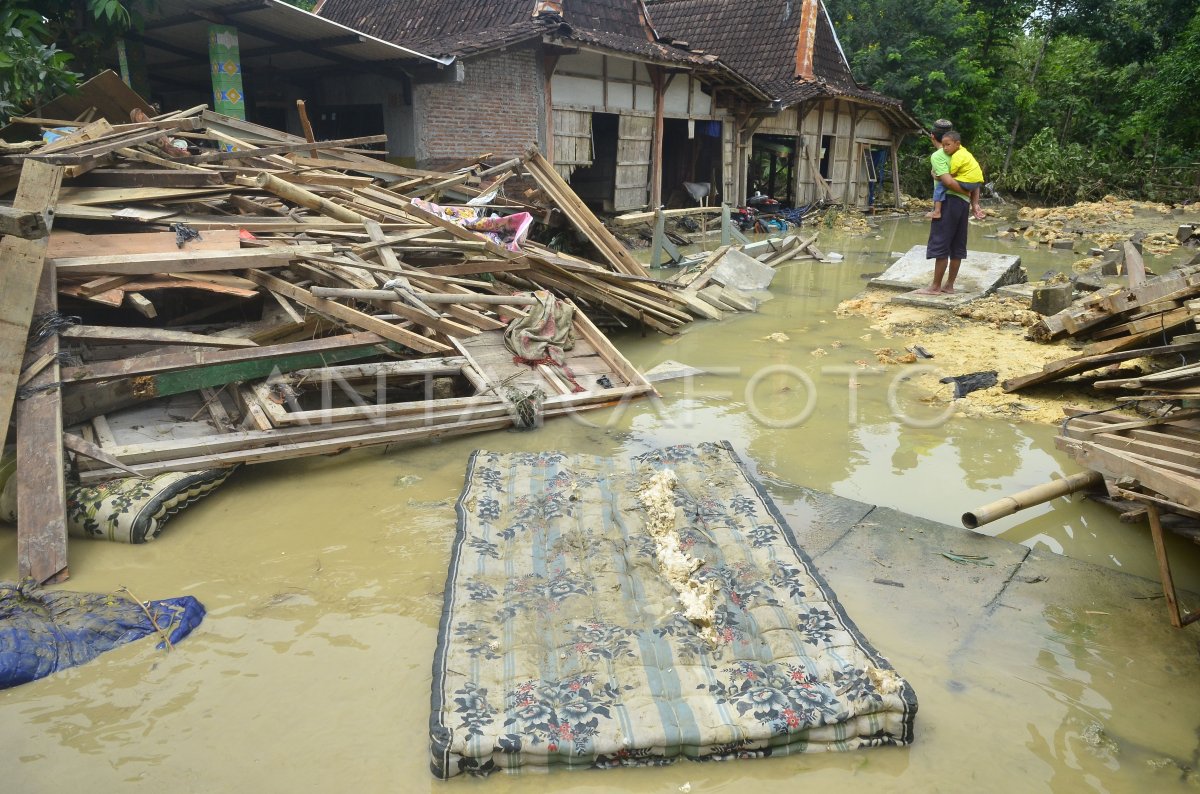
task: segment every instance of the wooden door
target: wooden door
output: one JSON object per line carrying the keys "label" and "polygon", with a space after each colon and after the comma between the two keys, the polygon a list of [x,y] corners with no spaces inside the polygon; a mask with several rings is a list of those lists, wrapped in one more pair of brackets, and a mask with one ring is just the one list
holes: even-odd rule
{"label": "wooden door", "polygon": [[565,110],[555,108],[553,112],[554,133],[553,138],[553,161],[556,169],[563,179],[569,181],[575,168],[591,166],[593,162],[592,113],[587,111]]}
{"label": "wooden door", "polygon": [[619,119],[616,167],[613,201],[613,211],[620,212],[645,208],[648,202],[654,118],[621,114]]}

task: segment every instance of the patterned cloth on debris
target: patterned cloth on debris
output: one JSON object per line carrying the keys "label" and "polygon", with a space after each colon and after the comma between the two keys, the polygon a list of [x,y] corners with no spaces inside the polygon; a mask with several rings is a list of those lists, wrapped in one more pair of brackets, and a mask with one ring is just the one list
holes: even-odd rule
{"label": "patterned cloth on debris", "polygon": [[[765,492],[751,479],[728,444],[668,447],[624,460],[552,452],[504,454],[480,451],[472,455],[461,497],[434,668],[431,723],[431,769],[439,778],[529,767],[601,767],[666,764],[678,758],[731,759],[911,743],[917,702],[914,691],[857,631]],[[638,490],[662,468],[676,472],[676,529],[689,556],[705,561],[692,578],[716,584],[714,645],[680,614],[678,596],[660,569]]]}
{"label": "patterned cloth on debris", "polygon": [[0,582],[0,690],[48,676],[56,671],[84,663],[113,648],[149,636],[166,636],[173,645],[185,637],[203,620],[205,609],[199,601],[190,596],[147,602],[144,607],[125,593],[110,594],[39,590],[31,578],[18,585]]}
{"label": "patterned cloth on debris", "polygon": [[515,318],[504,331],[505,346],[514,353],[514,363],[535,367],[543,364],[557,368],[571,385],[572,391],[577,393],[585,390],[576,380],[566,362],[565,351],[574,348],[574,305],[558,299],[546,290],[534,293],[540,302],[530,307],[526,316]]}
{"label": "patterned cloth on debris", "polygon": [[443,206],[420,199],[413,199],[413,205],[454,222],[465,228],[482,234],[487,238],[513,252],[519,252],[521,244],[525,241],[534,218],[527,212],[516,213],[506,216],[486,216],[477,208],[469,206]]}

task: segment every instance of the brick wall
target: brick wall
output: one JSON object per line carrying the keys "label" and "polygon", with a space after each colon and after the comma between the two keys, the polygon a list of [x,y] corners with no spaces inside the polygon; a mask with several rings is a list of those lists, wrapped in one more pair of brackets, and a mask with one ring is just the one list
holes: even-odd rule
{"label": "brick wall", "polygon": [[430,83],[414,86],[414,104],[416,112],[416,155],[419,164],[429,164],[448,160],[470,158],[490,152],[501,158],[520,155],[528,146],[540,143],[541,118],[544,114],[544,84],[538,51],[532,47],[509,51],[490,53],[466,60],[463,82]]}

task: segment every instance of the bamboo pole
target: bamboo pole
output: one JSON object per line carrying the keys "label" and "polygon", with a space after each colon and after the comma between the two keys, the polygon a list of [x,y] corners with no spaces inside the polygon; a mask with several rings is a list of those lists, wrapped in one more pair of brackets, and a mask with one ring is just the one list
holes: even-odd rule
{"label": "bamboo pole", "polygon": [[974,529],[1027,508],[1049,501],[1055,498],[1102,485],[1104,476],[1094,471],[1087,471],[1048,483],[1041,484],[985,505],[963,514],[961,520],[965,528]]}
{"label": "bamboo pole", "polygon": [[282,198],[340,221],[352,223],[362,223],[368,219],[354,211],[321,197],[312,192],[267,173],[261,171],[254,181],[257,187],[268,191]]}

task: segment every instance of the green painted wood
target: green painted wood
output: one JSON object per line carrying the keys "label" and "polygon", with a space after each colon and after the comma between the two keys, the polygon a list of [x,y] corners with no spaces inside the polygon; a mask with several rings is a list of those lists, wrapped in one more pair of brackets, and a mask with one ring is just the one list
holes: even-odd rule
{"label": "green painted wood", "polygon": [[[162,397],[235,382],[260,379],[298,369],[318,367],[379,355],[376,346],[327,351],[322,353],[305,353],[264,360],[235,362],[192,368],[150,376],[147,391],[150,397]],[[398,344],[388,342],[389,347],[397,353],[403,348]]]}

